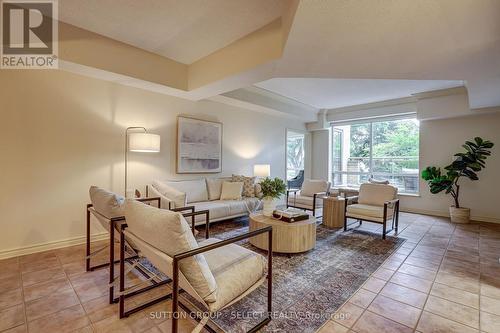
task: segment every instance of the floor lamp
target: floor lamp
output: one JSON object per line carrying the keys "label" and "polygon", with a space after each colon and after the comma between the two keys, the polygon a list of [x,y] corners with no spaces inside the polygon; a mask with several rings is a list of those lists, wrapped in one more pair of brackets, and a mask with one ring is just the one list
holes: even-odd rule
{"label": "floor lamp", "polygon": [[[128,182],[127,183],[128,168],[128,152],[160,152],[160,136],[156,134],[152,134],[147,132],[146,128],[142,127],[128,127],[125,132],[125,191],[124,193],[127,198]],[[139,132],[135,132],[129,133],[132,131],[141,131]]]}

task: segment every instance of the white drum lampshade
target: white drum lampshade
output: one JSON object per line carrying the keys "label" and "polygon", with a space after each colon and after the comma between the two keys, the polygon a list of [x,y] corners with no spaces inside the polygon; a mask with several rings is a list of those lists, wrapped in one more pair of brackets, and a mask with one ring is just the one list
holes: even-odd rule
{"label": "white drum lampshade", "polygon": [[160,135],[147,133],[129,133],[129,151],[134,152],[160,152]]}
{"label": "white drum lampshade", "polygon": [[254,165],[254,176],[259,177],[269,177],[270,175],[270,165],[268,164],[262,164],[258,165]]}

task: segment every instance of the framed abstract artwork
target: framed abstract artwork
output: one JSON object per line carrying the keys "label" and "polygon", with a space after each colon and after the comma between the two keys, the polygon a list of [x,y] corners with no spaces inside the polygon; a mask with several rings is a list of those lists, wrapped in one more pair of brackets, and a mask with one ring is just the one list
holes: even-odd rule
{"label": "framed abstract artwork", "polygon": [[177,173],[220,173],[222,170],[222,123],[203,120],[180,116],[177,117]]}

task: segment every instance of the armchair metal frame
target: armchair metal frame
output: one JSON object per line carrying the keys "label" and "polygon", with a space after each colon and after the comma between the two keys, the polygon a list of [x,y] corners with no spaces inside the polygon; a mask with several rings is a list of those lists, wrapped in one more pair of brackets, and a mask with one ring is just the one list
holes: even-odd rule
{"label": "armchair metal frame", "polygon": [[[115,231],[119,225],[126,226],[125,217],[117,217],[109,219],[109,260],[108,262],[102,264],[91,266],[91,257],[95,254],[103,250],[108,246],[105,246],[91,253],[90,250],[91,237],[90,232],[90,217],[92,204],[87,204],[86,214],[87,216],[86,226],[87,230],[86,253],[86,272],[105,267],[109,267],[109,304],[118,303],[119,297],[114,297],[114,292],[115,276],[114,278],[115,269],[114,264],[120,263],[120,260],[115,260]],[[195,212],[195,206],[188,206],[169,210],[182,213],[184,217],[191,217],[193,235],[195,231],[195,217],[198,215],[206,215],[206,228],[205,232],[206,238],[209,238],[209,210]],[[150,278],[151,273],[140,266],[134,266],[135,269],[151,282],[151,285],[129,293],[125,297],[131,297],[150,290],[170,282],[172,280],[156,281]],[[142,202],[157,202],[157,207],[161,209],[161,201],[160,197],[151,197],[149,198],[138,198],[134,200]],[[125,260],[130,263],[139,258],[136,251],[133,249],[136,254],[128,257]],[[182,212],[190,210],[187,214]],[[140,310],[135,310],[135,312]]]}
{"label": "armchair metal frame", "polygon": [[[133,313],[140,311],[150,306],[171,298],[170,294],[165,295],[125,311],[125,299],[131,297],[172,282],[172,279],[168,278],[161,281],[157,281],[153,278],[157,277],[153,272],[146,273],[138,266],[133,265],[131,269],[136,269],[148,279],[142,283],[152,282],[150,285],[140,289],[136,289],[137,286],[130,287],[133,291],[125,292],[124,286],[125,280],[124,263],[129,262],[128,258],[125,258],[125,250],[127,243],[123,231],[128,226],[125,222],[120,224],[120,258],[118,261],[120,264],[119,281],[119,296],[111,300],[114,295],[114,290],[110,288],[110,304],[120,302],[120,318],[126,317]],[[194,212],[194,206],[189,206],[187,207],[180,207],[176,209],[172,209],[172,211],[180,212],[188,210],[192,211],[189,213],[181,213],[183,216],[192,218],[192,230],[194,234],[194,220],[197,215],[206,215],[206,231],[205,235],[208,240],[209,236],[209,215],[208,210]],[[137,254],[136,258],[142,257],[137,249],[132,248],[133,252]]]}
{"label": "armchair metal frame", "polygon": [[[306,210],[312,211],[312,215],[315,216],[316,210],[316,203],[319,195],[325,196],[328,195],[328,192],[318,192],[313,194],[313,204],[312,208],[308,208],[299,206],[296,206],[296,200],[297,192],[301,190],[299,189],[287,189],[286,198],[286,206],[287,208],[291,207]],[[290,192],[293,192],[294,197],[293,200],[293,205],[289,205],[289,200]],[[318,217],[323,217],[321,216],[320,216]]]}
{"label": "armchair metal frame", "polygon": [[[171,333],[178,333],[179,306],[191,313],[191,310],[179,300],[179,294],[184,291],[179,288],[179,262],[184,259],[190,257],[222,247],[264,233],[268,233],[268,248],[272,249],[272,226],[270,226],[247,233],[188,251],[177,254],[173,256],[173,267],[172,286],[172,292],[157,299],[149,302],[134,309],[125,311],[125,300],[126,296],[125,291],[125,236],[124,231],[127,225],[122,225],[120,236],[120,314],[120,318],[127,317],[132,313],[143,309],[148,306],[155,304],[165,299],[172,298],[172,326]],[[267,278],[268,282],[267,299],[267,316],[248,331],[252,333],[256,332],[269,323],[271,319],[272,309],[272,250],[268,251],[268,263]],[[204,327],[211,332],[216,332],[208,326]],[[195,316],[200,320],[199,316]]]}
{"label": "armchair metal frame", "polygon": [[[344,218],[344,231],[347,231],[347,227],[351,225],[359,222],[360,226],[362,223],[362,221],[366,221],[381,224],[383,225],[382,235],[382,239],[386,239],[386,233],[393,230],[397,233],[398,229],[399,215],[399,206],[400,204],[399,199],[395,199],[388,201],[384,202],[383,218],[383,222],[378,221],[370,219],[360,219],[356,217],[358,221],[348,225],[347,222],[348,217],[347,214],[347,208],[349,204],[357,202],[359,196],[345,197]],[[388,208],[393,210],[391,230],[386,230],[387,224]]]}

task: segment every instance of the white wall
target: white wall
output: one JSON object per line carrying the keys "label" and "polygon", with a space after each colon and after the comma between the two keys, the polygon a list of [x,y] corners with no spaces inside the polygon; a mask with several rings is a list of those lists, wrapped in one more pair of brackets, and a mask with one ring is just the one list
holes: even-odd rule
{"label": "white wall", "polygon": [[[499,173],[500,167],[500,112],[495,114],[462,117],[438,120],[421,121],[420,126],[420,170],[428,166],[438,166],[443,167],[449,164],[453,159],[453,154],[463,150],[461,146],[466,140],[470,140],[477,136],[490,140],[496,144],[493,150],[492,156],[487,159],[486,168],[478,174],[479,181],[464,180],[461,184],[460,202],[462,206],[471,208],[471,214],[474,220],[500,222],[500,201],[499,197],[500,181]],[[452,204],[452,197],[444,194],[433,195],[429,191],[426,182],[420,179],[420,197],[401,197],[401,208],[407,210],[425,212],[431,214],[448,216],[448,207]]]}
{"label": "white wall", "polygon": [[[358,111],[356,107],[349,107],[350,114],[345,110],[339,115],[335,115],[336,110],[329,110],[327,117],[330,120],[338,118],[342,120],[368,117],[403,114],[407,110],[415,110],[417,118],[421,120],[420,127],[420,170],[431,165],[444,167],[453,160],[453,154],[461,150],[461,145],[466,141],[478,136],[492,141],[497,145],[494,149],[493,154],[487,161],[487,167],[479,174],[480,180],[475,182],[464,180],[461,189],[461,205],[471,208],[471,215],[474,220],[494,222],[500,223],[500,203],[498,192],[500,185],[500,113],[498,109],[491,112],[480,110],[469,110],[466,90],[452,89],[449,95],[445,93],[429,93],[413,99],[405,99],[404,103],[384,102],[361,106]],[[449,207],[452,203],[451,197],[444,194],[432,195],[429,191],[426,183],[420,179],[420,196],[401,196],[401,210],[444,216],[449,216]],[[313,132],[312,167],[313,177],[321,178],[328,174],[328,168],[329,152],[325,151],[331,141],[324,130]],[[307,124],[312,128],[315,124]]]}
{"label": "white wall", "polygon": [[329,155],[330,155],[331,148],[330,146],[331,142],[330,129],[323,129],[323,130],[312,131],[312,168],[311,177],[314,179],[320,179],[329,180],[331,172]]}
{"label": "white wall", "polygon": [[304,124],[299,121],[254,112],[210,101],[193,102],[60,71],[20,71],[3,71],[0,75],[0,92],[2,129],[0,133],[0,216],[2,228],[0,235],[0,257],[8,255],[12,250],[67,240],[81,241],[84,234],[85,205],[88,201],[88,189],[90,185],[97,185],[123,193],[124,171],[124,129],[128,126],[145,126],[150,132],[161,134],[161,152],[157,154],[131,153],[129,167],[129,187],[143,189],[152,179],[195,178],[200,176],[175,174],[176,115],[186,115],[223,122],[223,172],[212,176],[229,175],[233,173],[252,174],[254,164],[270,163],[272,176],[285,177],[285,128],[304,130]]}

